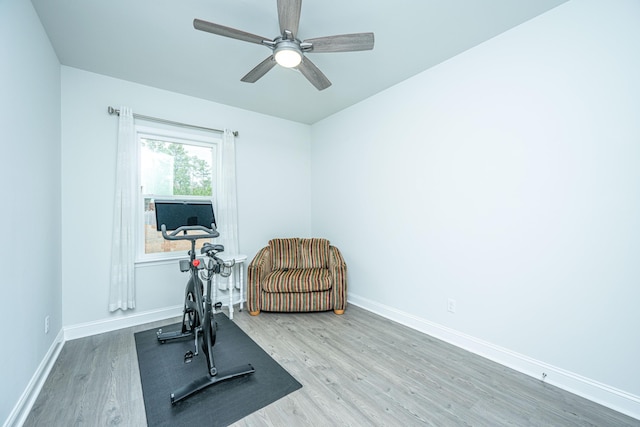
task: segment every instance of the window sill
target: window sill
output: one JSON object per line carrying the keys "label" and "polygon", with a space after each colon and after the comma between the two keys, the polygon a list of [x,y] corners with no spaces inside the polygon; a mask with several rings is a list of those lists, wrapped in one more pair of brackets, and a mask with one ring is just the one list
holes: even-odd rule
{"label": "window sill", "polygon": [[188,254],[176,254],[170,257],[140,259],[136,259],[135,263],[135,267],[151,267],[159,265],[164,265],[173,264],[181,260],[188,260],[189,258]]}

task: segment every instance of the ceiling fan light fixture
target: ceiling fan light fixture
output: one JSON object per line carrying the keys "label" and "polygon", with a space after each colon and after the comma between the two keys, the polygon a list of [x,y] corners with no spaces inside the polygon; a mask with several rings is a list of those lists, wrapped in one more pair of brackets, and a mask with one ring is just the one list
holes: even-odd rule
{"label": "ceiling fan light fixture", "polygon": [[336,35],[302,40],[296,38],[300,21],[301,4],[303,0],[277,0],[278,18],[280,30],[280,35],[273,39],[249,33],[244,31],[198,19],[194,19],[193,24],[195,29],[217,35],[264,46],[271,51],[271,55],[257,65],[240,80],[247,83],[254,83],[277,65],[293,69],[300,72],[311,84],[321,91],[331,86],[331,82],[322,72],[305,54],[319,52],[346,52],[372,50],[374,45],[374,36],[373,32]]}
{"label": "ceiling fan light fixture", "polygon": [[277,46],[274,51],[274,57],[277,63],[282,66],[286,68],[292,68],[297,66],[301,63],[302,59],[302,54],[299,47],[293,42],[285,41],[281,41]]}

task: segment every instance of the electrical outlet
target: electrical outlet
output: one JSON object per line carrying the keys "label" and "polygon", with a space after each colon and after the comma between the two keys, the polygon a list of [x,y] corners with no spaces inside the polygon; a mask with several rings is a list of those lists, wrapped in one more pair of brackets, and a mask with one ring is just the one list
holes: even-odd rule
{"label": "electrical outlet", "polygon": [[50,317],[51,316],[47,315],[44,320],[44,326],[45,334],[47,334],[49,333],[50,325]]}
{"label": "electrical outlet", "polygon": [[449,297],[447,307],[447,311],[451,313],[456,313],[456,300]]}

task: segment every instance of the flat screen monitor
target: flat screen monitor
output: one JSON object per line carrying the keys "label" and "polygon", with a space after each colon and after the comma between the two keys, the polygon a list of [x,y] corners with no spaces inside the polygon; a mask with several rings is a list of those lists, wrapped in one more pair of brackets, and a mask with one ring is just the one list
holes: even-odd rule
{"label": "flat screen monitor", "polygon": [[161,231],[161,225],[165,224],[167,230],[174,230],[182,226],[202,226],[210,229],[212,224],[216,225],[212,203],[204,201],[166,200],[155,200],[156,222],[158,231]]}

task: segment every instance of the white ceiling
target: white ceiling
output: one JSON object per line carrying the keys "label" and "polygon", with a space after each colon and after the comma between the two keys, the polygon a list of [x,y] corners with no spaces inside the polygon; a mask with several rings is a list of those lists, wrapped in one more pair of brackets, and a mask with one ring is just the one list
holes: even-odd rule
{"label": "white ceiling", "polygon": [[303,0],[298,39],[305,39],[331,35],[371,31],[375,33],[374,51],[340,53],[309,53],[309,57],[333,83],[327,90],[317,91],[298,71],[276,67],[255,83],[244,83],[239,80],[256,65],[272,53],[268,48],[195,30],[191,22],[197,18],[273,39],[279,33],[276,0],[108,0],[32,0],[61,64],[109,76],[299,122],[311,124],[423,71],[559,5],[567,0],[408,0],[379,1],[363,0]]}

